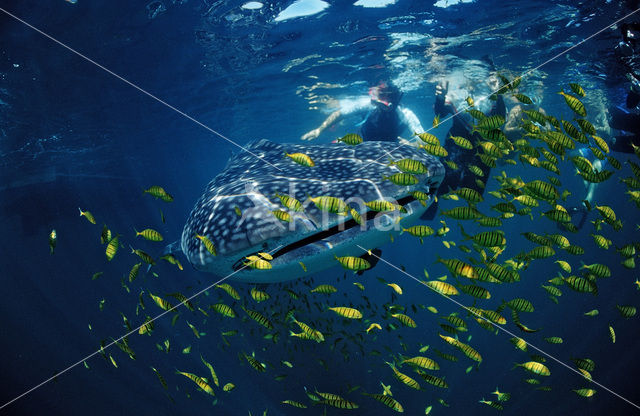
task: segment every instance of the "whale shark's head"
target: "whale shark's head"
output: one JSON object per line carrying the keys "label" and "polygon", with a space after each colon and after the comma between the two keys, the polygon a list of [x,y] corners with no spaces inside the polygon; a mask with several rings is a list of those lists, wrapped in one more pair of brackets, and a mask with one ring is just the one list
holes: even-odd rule
{"label": "whale shark's head", "polygon": [[[212,180],[192,211],[184,228],[181,243],[182,250],[196,269],[234,280],[249,282],[273,282],[289,280],[311,274],[338,264],[334,256],[360,256],[365,254],[361,247],[371,250],[389,241],[389,235],[400,231],[427,210],[444,176],[444,167],[436,158],[413,146],[402,146],[389,142],[365,142],[355,146],[339,144],[313,145],[280,144],[262,140],[246,146],[247,151],[233,156],[225,169]],[[427,167],[427,173],[415,175],[419,182],[409,186],[400,186],[385,178],[400,171],[387,160],[416,159]],[[332,213],[318,208],[309,197],[328,196],[340,198],[361,214],[360,224],[348,212]],[[261,252],[271,253],[270,270],[245,267],[247,257]],[[387,200],[402,206],[402,210],[379,212],[370,210],[363,203],[376,200]],[[286,157],[286,153],[304,153],[312,159],[316,166],[303,166]],[[292,196],[303,204],[302,210],[288,210],[276,194]],[[211,253],[195,235],[206,236],[215,246],[216,256]],[[273,215],[278,210],[286,212],[288,221]],[[416,200],[412,191],[421,191],[423,200]],[[265,160],[257,159],[252,153]]]}

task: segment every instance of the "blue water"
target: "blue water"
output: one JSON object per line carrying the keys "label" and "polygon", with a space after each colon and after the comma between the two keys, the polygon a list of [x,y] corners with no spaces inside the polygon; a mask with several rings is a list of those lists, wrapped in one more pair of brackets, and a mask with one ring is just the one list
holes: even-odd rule
{"label": "blue water", "polygon": [[[213,283],[212,276],[194,271],[183,256],[184,272],[163,261],[153,268],[159,277],[143,273],[125,289],[120,281],[139,259],[129,253],[129,243],[158,257],[164,245],[134,239],[134,228],[157,228],[169,243],[180,238],[185,219],[207,183],[222,170],[229,155],[250,141],[264,138],[283,143],[297,142],[302,134],[318,126],[332,110],[331,100],[366,94],[367,86],[391,78],[404,92],[403,102],[430,128],[436,83],[451,76],[483,77],[475,72],[491,59],[496,68],[516,75],[536,67],[638,7],[637,2],[479,1],[442,8],[429,1],[400,0],[383,8],[365,8],[348,1],[329,1],[330,7],[312,15],[288,19],[277,18],[293,2],[263,2],[261,9],[243,9],[241,1],[192,0],[152,2],[47,1],[0,2],[0,7],[219,133],[215,134],[0,11],[0,278],[2,284],[0,358],[1,406],[98,350],[101,340],[111,341],[125,334],[121,312],[136,326],[161,312],[146,294],[196,293]],[[239,318],[231,319],[180,309],[180,317],[173,327],[170,315],[157,319],[152,337],[132,335],[128,342],[137,355],[133,361],[115,346],[108,348],[118,368],[98,354],[57,377],[0,410],[0,414],[56,414],[261,415],[336,414],[392,414],[392,410],[360,393],[382,393],[382,380],[409,414],[421,414],[432,404],[431,414],[494,414],[498,411],[477,402],[481,399],[495,400],[494,389],[512,393],[501,414],[633,414],[637,408],[548,358],[551,377],[539,377],[552,391],[541,391],[521,380],[533,376],[512,365],[530,360],[529,355],[514,348],[505,332],[494,334],[479,327],[463,309],[382,262],[359,278],[338,268],[285,285],[264,286],[272,299],[257,305],[248,295],[251,285],[234,284],[250,307],[271,316],[277,328],[270,332],[244,317],[239,305],[217,288],[194,300],[203,309],[219,300],[233,305]],[[493,295],[476,306],[494,310],[502,301],[525,296],[537,310],[519,316],[529,328],[543,328],[533,335],[519,331],[506,309],[507,329],[574,368],[571,357],[590,357],[596,362],[593,379],[634,403],[640,403],[637,385],[638,318],[622,319],[614,305],[639,305],[635,281],[639,273],[622,267],[614,247],[637,241],[640,216],[617,178],[632,176],[627,164],[597,189],[592,203],[612,206],[624,225],[620,233],[605,224],[600,232],[615,243],[606,251],[593,243],[595,210],[578,234],[563,232],[572,242],[585,248],[586,254],[574,257],[558,249],[554,258],[532,261],[517,284],[485,285]],[[589,92],[585,101],[592,123],[608,108],[620,104],[627,86],[612,53],[620,32],[611,28],[533,72],[523,83],[524,92],[539,95],[546,112],[567,119],[574,117],[556,92],[577,81]],[[436,257],[465,259],[469,256],[430,237],[423,244],[405,235],[382,247],[384,259],[423,280],[425,268],[432,280],[448,273]],[[575,293],[564,285],[557,306],[540,286],[558,274],[557,259],[570,261],[576,275],[582,262],[608,264],[613,277],[598,280],[599,295]],[[431,347],[423,354],[439,362],[448,390],[428,385],[405,364],[400,370],[420,381],[423,391],[415,391],[398,382],[386,364],[399,354],[414,356],[423,344]],[[392,303],[405,306],[418,327],[365,334],[365,322],[342,322],[326,306],[354,304],[371,322],[390,323],[382,307]],[[527,216],[503,221],[509,246],[502,260],[535,247],[520,232],[562,232],[536,211],[533,221]],[[470,329],[459,336],[482,354],[482,365],[465,374],[472,362],[440,339],[442,316],[458,312]],[[214,365],[221,382],[236,384],[230,393],[214,386],[215,398],[201,391],[175,369],[209,377],[199,355]],[[321,327],[327,341],[319,344],[290,337],[283,316],[293,307],[297,319]],[[342,395],[361,406],[351,411],[311,404],[303,388]],[[567,161],[561,163],[563,188],[571,191],[567,206],[580,204],[585,186]],[[106,262],[99,235],[103,224],[122,236],[123,246],[112,262]],[[517,163],[496,168],[528,181],[552,174]],[[353,119],[327,130],[315,143],[326,143],[353,130]],[[168,204],[141,193],[151,185],[163,185],[176,199]],[[465,245],[455,221],[442,217],[452,230],[444,239]],[[306,293],[323,282],[339,288],[330,296]],[[246,364],[242,351],[268,365],[263,374]],[[399,284],[405,293],[393,299],[391,290],[375,277]],[[50,256],[47,241],[51,228],[59,233],[55,254]],[[582,398],[571,391],[587,386],[598,391],[593,398]],[[97,226],[78,216],[78,206],[95,214]],[[455,364],[438,357],[432,349],[460,356]],[[298,409],[279,403],[288,399],[308,404],[309,409]],[[433,131],[443,141],[451,122],[447,121]],[[136,316],[139,291],[145,290],[145,309]],[[307,296],[308,302],[291,299],[283,287]],[[483,212],[499,201],[485,193]],[[155,367],[167,381],[165,391],[149,366]],[[565,343],[553,346],[542,338],[561,336]],[[463,294],[457,300],[470,307],[474,300]],[[225,345],[221,332],[237,329]],[[186,321],[207,335],[196,338]],[[609,339],[608,325],[616,329],[616,343]],[[635,155],[613,153],[622,163]],[[598,317],[584,317],[584,312],[598,308]],[[169,338],[170,352],[156,349]],[[442,200],[440,210],[460,205]],[[367,287],[363,293],[351,282],[361,281]],[[417,305],[437,307],[437,316]],[[279,332],[276,344],[264,335]],[[485,231],[465,224],[466,232]]]}

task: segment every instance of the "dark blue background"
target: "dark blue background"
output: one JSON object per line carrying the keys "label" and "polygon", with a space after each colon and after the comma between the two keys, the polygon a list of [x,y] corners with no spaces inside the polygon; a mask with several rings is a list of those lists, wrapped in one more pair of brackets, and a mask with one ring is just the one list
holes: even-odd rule
{"label": "dark blue background", "polygon": [[[101,339],[114,339],[125,333],[119,311],[139,325],[134,308],[141,288],[159,295],[179,291],[187,296],[212,284],[210,276],[193,272],[184,259],[185,272],[163,263],[155,268],[160,277],[140,276],[127,294],[119,283],[138,259],[129,254],[128,243],[159,256],[162,246],[134,240],[133,228],[158,228],[169,242],[179,239],[186,216],[208,181],[222,169],[234,146],[13,19],[0,12],[0,280],[2,287],[0,342],[1,404],[6,402],[95,351]],[[165,1],[166,11],[150,20],[145,2],[80,0],[74,5],[61,1],[0,1],[3,8],[238,143],[264,138],[289,143],[320,123],[327,114],[311,110],[300,87],[320,82],[342,84],[342,90],[320,89],[320,93],[336,96],[365,93],[364,84],[401,71],[388,58],[395,33],[426,33],[445,46],[437,50],[422,44],[400,48],[418,63],[411,76],[425,78],[402,99],[430,126],[435,85],[427,72],[434,67],[427,50],[473,60],[490,54],[498,68],[524,72],[631,11],[632,2],[481,1],[440,10],[422,1],[402,1],[383,9],[358,9],[349,2],[334,2],[323,14],[274,24],[273,17],[291,2],[266,3],[260,11],[243,11],[237,1]],[[365,338],[366,355],[360,356],[354,343],[345,343],[350,359],[329,348],[336,336],[321,344],[302,344],[282,330],[278,345],[264,339],[254,323],[212,317],[204,324],[201,316],[185,311],[174,328],[168,316],[158,320],[152,337],[132,336],[130,343],[138,358],[133,362],[113,346],[109,349],[119,369],[97,356],[88,361],[90,371],[80,365],[5,408],[0,414],[248,414],[319,414],[320,406],[302,411],[279,404],[285,398],[309,403],[301,386],[345,395],[348,385],[364,386],[348,396],[362,406],[352,412],[329,408],[327,414],[379,414],[388,409],[359,395],[362,390],[379,393],[381,379],[410,414],[422,414],[426,405],[434,405],[433,414],[494,414],[495,410],[476,403],[497,387],[512,394],[503,414],[633,414],[634,408],[598,387],[595,398],[583,399],[569,390],[588,386],[580,377],[557,363],[550,362],[552,392],[540,392],[519,380],[528,376],[520,369],[510,371],[514,363],[528,361],[527,355],[514,349],[506,334],[491,335],[469,320],[471,343],[485,358],[478,371],[464,372],[470,361],[449,363],[439,358],[450,389],[441,391],[422,382],[424,392],[415,392],[396,382],[384,362],[391,359],[385,345],[398,354],[401,341],[413,348],[405,355],[416,355],[418,343],[451,352],[438,336],[440,319],[426,310],[413,314],[419,327]],[[490,288],[493,297],[481,307],[497,307],[501,300],[524,296],[536,305],[535,314],[522,314],[523,323],[543,331],[526,337],[511,324],[507,328],[568,363],[571,357],[592,357],[596,362],[594,379],[636,403],[640,401],[637,386],[638,317],[624,321],[615,309],[615,304],[639,304],[634,282],[639,273],[622,268],[618,254],[594,247],[591,223],[579,235],[566,235],[588,251],[582,258],[570,259],[576,271],[582,261],[610,264],[614,277],[600,282],[598,297],[575,293],[564,286],[559,306],[552,303],[539,286],[558,274],[553,259],[535,261],[518,284]],[[617,104],[624,83],[611,54],[619,33],[612,29],[543,68],[548,111],[572,117],[555,91],[576,80]],[[382,304],[390,301],[390,290],[375,279],[376,275],[399,284],[405,291],[398,303],[435,305],[442,315],[463,310],[382,263],[361,278],[379,322]],[[432,239],[422,245],[406,235],[383,249],[384,257],[422,279],[424,267],[433,279],[446,273],[435,257],[463,257]],[[596,202],[613,206],[625,225],[622,233],[605,232],[618,245],[638,240],[638,212],[615,179],[596,195]],[[218,405],[174,370],[206,374],[200,354],[214,365],[223,383],[231,381],[238,387],[229,394],[217,389]],[[504,222],[511,256],[534,247],[519,235],[523,231],[558,232],[549,220],[525,217]],[[342,291],[333,295],[336,303],[364,304],[360,293],[337,267],[316,277],[313,284],[332,283]],[[126,243],[112,263],[107,263],[98,239],[104,222]],[[265,374],[256,373],[236,354],[253,352],[271,365]],[[143,189],[155,184],[164,186],[176,199],[171,205],[142,194]],[[583,187],[565,163],[562,180],[578,203]],[[261,308],[284,315],[288,305],[279,285],[265,288],[281,301]],[[322,321],[328,315],[294,302],[302,321]],[[315,58],[284,72],[289,61],[315,54],[335,60],[321,65]],[[46,238],[53,227],[59,232],[56,253],[50,257]],[[149,366],[159,369],[169,384],[170,402]],[[226,349],[218,333],[232,329],[240,330]],[[359,324],[332,323],[353,335],[363,332]],[[198,298],[203,308],[225,294],[212,288],[209,298]],[[93,212],[98,226],[78,217],[77,207]],[[153,345],[169,337],[173,350],[167,355]],[[519,167],[516,173],[531,181],[540,172]],[[462,242],[455,221],[447,221],[453,230],[447,239]],[[161,312],[147,296],[145,316]],[[551,346],[542,339],[561,335],[565,344]],[[185,319],[208,335],[195,339]],[[615,327],[619,340],[611,345],[607,325]],[[596,319],[582,316],[593,307],[601,311]],[[283,358],[295,363],[291,371],[278,364]],[[193,346],[190,356],[179,353],[187,344]],[[290,374],[283,382],[274,381],[275,374]],[[291,287],[300,292],[309,289],[300,282]],[[92,273],[104,271],[102,278],[92,282]],[[439,397],[452,405],[447,409],[436,402]],[[104,312],[97,310],[100,299],[106,299]],[[249,286],[235,285],[246,296]],[[327,369],[317,364],[317,357],[326,361]],[[436,131],[445,136],[448,123]],[[620,176],[631,175],[626,165]],[[458,43],[447,41],[470,35]],[[161,224],[160,209],[168,220]],[[379,349],[381,357],[367,354]]]}

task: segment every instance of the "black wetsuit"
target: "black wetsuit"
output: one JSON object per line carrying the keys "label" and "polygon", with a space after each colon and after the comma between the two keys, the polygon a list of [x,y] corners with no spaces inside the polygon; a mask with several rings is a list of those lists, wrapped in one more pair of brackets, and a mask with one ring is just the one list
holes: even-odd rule
{"label": "black wetsuit", "polygon": [[402,133],[403,128],[400,121],[397,108],[387,110],[376,108],[370,112],[360,129],[360,134],[364,141],[397,141],[398,136]]}
{"label": "black wetsuit", "polygon": [[[436,194],[441,195],[462,187],[472,188],[483,195],[484,189],[477,184],[477,178],[486,184],[490,174],[490,168],[484,164],[478,155],[477,149],[464,149],[458,146],[451,140],[447,139],[444,146],[448,153],[448,159],[456,163],[458,169],[454,170],[445,164],[445,177]],[[446,137],[460,136],[468,139],[473,143],[484,140],[479,133],[471,131],[471,126],[467,124],[462,116],[457,116],[452,119],[453,123]],[[442,118],[449,114],[454,114],[457,110],[450,104],[445,104],[444,95],[436,97],[434,108],[435,114]],[[506,108],[502,96],[498,96],[497,101],[487,116],[497,115],[506,116]],[[437,211],[437,203],[433,203],[421,218],[427,220],[433,219]],[[466,169],[470,165],[474,165],[481,169],[483,176],[477,176]]]}
{"label": "black wetsuit", "polygon": [[610,109],[610,126],[615,129],[626,132],[627,134],[615,137],[615,142],[610,145],[611,150],[620,152],[633,153],[632,144],[640,147],[640,44],[638,44],[639,39],[632,39],[627,36],[627,31],[635,32],[637,36],[640,35],[640,23],[634,23],[622,25],[623,39],[615,48],[615,55],[624,68],[626,78],[632,83],[626,98],[625,108],[617,107]]}

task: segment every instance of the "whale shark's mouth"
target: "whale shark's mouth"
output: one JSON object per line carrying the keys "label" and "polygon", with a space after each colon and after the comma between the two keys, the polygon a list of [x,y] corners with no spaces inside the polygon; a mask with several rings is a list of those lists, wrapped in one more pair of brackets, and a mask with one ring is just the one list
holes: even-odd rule
{"label": "whale shark's mouth", "polygon": [[[278,258],[297,249],[325,240],[338,234],[343,233],[361,225],[352,218],[326,229],[318,232],[317,232],[299,240],[293,242],[270,254],[273,258],[272,262]],[[362,217],[362,223],[374,219],[377,215],[386,213],[372,210],[367,210]],[[403,207],[413,202],[418,201],[415,197],[408,195],[396,200],[396,203]],[[243,256],[234,263],[233,270],[239,270],[245,267],[246,256]],[[431,201],[437,189],[430,188],[428,192],[426,192],[429,196],[429,202]],[[246,269],[252,270],[250,267]]]}

